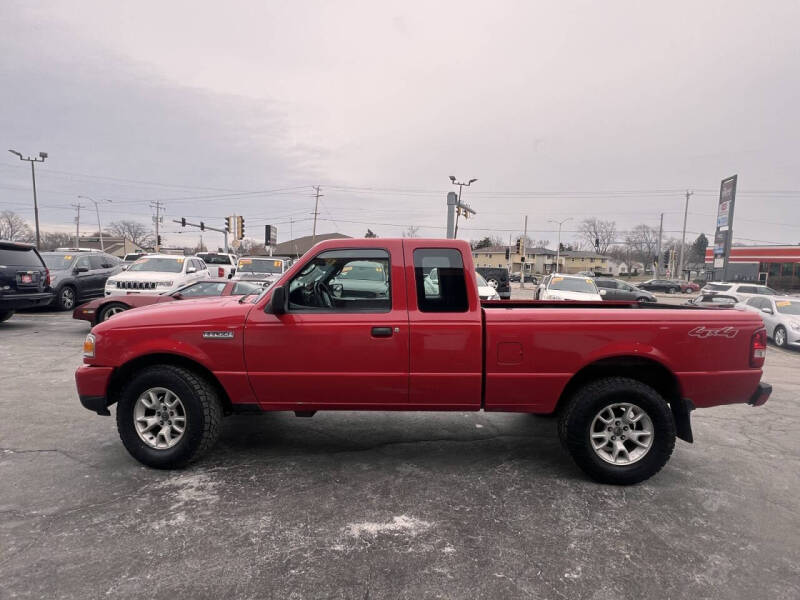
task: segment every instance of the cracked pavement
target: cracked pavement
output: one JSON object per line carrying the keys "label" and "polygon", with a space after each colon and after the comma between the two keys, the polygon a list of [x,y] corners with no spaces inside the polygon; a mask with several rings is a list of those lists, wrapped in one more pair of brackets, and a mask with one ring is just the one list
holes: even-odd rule
{"label": "cracked pavement", "polygon": [[283,413],[225,418],[220,444],[190,469],[172,472],[149,470],[130,458],[118,440],[114,419],[91,414],[78,404],[73,377],[88,326],[64,313],[21,313],[0,326],[0,598],[8,598],[524,598],[797,598],[800,585],[800,374],[800,353],[769,348],[765,378],[775,389],[765,407],[729,406],[694,412],[695,445],[678,441],[672,459],[660,474],[644,484],[624,489],[587,481],[559,446],[553,419],[513,414],[453,413],[318,413],[312,420]]}

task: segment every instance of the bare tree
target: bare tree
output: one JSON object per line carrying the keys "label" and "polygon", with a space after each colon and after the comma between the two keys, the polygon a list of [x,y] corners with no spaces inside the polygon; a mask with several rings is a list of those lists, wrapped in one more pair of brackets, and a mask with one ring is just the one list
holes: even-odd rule
{"label": "bare tree", "polygon": [[419,226],[410,225],[403,233],[403,237],[408,238],[414,238],[418,237],[418,233],[420,228]]}
{"label": "bare tree", "polygon": [[649,226],[645,224],[640,224],[632,229],[629,234],[625,236],[625,244],[630,250],[633,257],[646,265],[651,264],[656,255],[658,244],[658,229]]}
{"label": "bare tree", "polygon": [[114,235],[128,239],[135,244],[144,247],[153,246],[155,242],[154,235],[150,229],[144,224],[138,221],[130,220],[122,220],[110,223],[108,228]]}
{"label": "bare tree", "polygon": [[33,232],[28,224],[21,216],[14,212],[9,210],[0,211],[0,239],[11,241],[31,242],[34,238]]}
{"label": "bare tree", "polygon": [[585,242],[589,248],[596,249],[599,253],[603,255],[607,254],[610,246],[615,243],[616,233],[616,225],[614,221],[605,221],[592,217],[584,220],[578,225],[578,230],[581,241]]}
{"label": "bare tree", "polygon": [[71,247],[74,243],[74,235],[64,232],[42,232],[40,246],[40,250],[47,251],[52,251],[59,247]]}

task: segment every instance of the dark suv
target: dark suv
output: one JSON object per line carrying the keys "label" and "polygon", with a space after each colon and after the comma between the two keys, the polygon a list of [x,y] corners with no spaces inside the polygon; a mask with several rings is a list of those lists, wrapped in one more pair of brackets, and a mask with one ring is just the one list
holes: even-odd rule
{"label": "dark suv", "polygon": [[61,310],[73,310],[77,304],[90,299],[103,296],[106,281],[109,277],[118,273],[122,270],[122,264],[120,260],[113,256],[100,252],[90,251],[60,251],[58,252],[43,252],[42,256],[50,272],[51,284],[55,294],[53,305]]}
{"label": "dark suv", "polygon": [[5,241],[0,241],[0,322],[9,319],[17,309],[27,308],[49,304],[53,298],[53,294],[50,288],[49,273],[41,257],[35,247],[29,244]]}
{"label": "dark suv", "polygon": [[500,267],[496,268],[488,267],[479,267],[475,269],[486,279],[488,284],[496,290],[501,299],[510,299],[511,295],[509,272],[507,268]]}

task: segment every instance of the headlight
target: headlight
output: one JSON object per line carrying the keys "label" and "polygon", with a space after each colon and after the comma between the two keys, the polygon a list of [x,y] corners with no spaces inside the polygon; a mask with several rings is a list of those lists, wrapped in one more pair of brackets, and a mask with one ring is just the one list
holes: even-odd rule
{"label": "headlight", "polygon": [[90,333],[85,339],[83,345],[83,356],[86,358],[94,358],[95,354],[95,344],[96,340],[94,335]]}
{"label": "headlight", "polygon": [[106,281],[105,286],[106,289],[113,288],[117,287],[116,286],[116,283],[110,279]]}
{"label": "headlight", "polygon": [[156,283],[157,288],[158,287],[172,287],[173,283],[173,281],[161,281]]}

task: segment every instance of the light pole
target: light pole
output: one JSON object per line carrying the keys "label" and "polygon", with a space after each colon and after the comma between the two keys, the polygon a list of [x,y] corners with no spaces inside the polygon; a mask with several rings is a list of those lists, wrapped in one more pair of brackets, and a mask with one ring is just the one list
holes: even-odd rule
{"label": "light pole", "polygon": [[39,220],[37,199],[35,177],[35,162],[44,162],[48,155],[46,152],[40,152],[38,158],[30,156],[26,158],[19,152],[9,148],[9,152],[19,157],[20,160],[27,161],[31,164],[33,191],[35,218],[36,242],[37,250],[40,245],[40,237]]}
{"label": "light pole", "polygon": [[[477,181],[477,178],[470,179],[469,181],[465,183],[456,181],[456,177],[451,175],[449,177],[453,185],[459,186],[459,190],[457,202],[457,209],[455,222],[454,239],[457,238],[458,218],[461,213],[462,206],[461,201],[461,196],[463,187],[465,186],[469,187],[473,183]],[[467,212],[465,209],[465,219]]]}
{"label": "light pole", "polygon": [[[101,222],[99,212],[98,201],[91,197],[83,195],[78,195],[78,199],[86,199],[92,202],[95,206],[97,219],[99,236],[101,249],[104,253],[104,242]],[[101,199],[101,201],[111,202],[111,200],[105,199]]]}
{"label": "light pole", "polygon": [[558,224],[558,243],[557,248],[556,269],[557,273],[559,269],[560,259],[561,234],[562,225],[566,222],[573,219],[571,217],[559,221],[548,219],[548,222]]}

